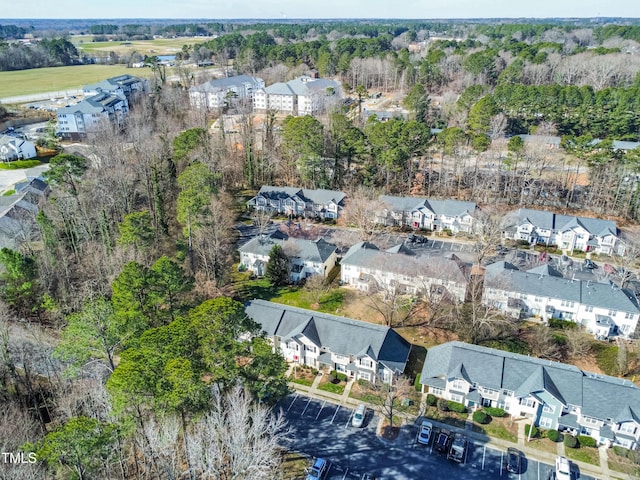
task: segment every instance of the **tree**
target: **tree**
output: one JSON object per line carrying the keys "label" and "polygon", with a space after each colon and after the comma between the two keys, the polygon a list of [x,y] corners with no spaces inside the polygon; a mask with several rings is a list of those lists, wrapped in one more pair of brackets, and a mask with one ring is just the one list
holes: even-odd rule
{"label": "tree", "polygon": [[174,261],[165,256],[161,256],[151,267],[151,298],[154,304],[154,310],[156,317],[167,323],[174,320],[181,311],[184,305],[184,295],[192,290],[193,286],[193,281],[186,277],[181,267]]}
{"label": "tree", "polygon": [[617,344],[618,345],[616,359],[616,369],[619,376],[623,377],[628,374],[630,364],[628,351],[627,346],[625,341],[619,338]]}
{"label": "tree", "polygon": [[529,344],[534,355],[540,358],[545,358],[555,360],[559,360],[563,357],[558,344],[547,326],[543,325],[536,325],[532,330],[529,340]]}
{"label": "tree", "polygon": [[315,188],[328,186],[328,175],[327,166],[323,158],[324,146],[323,125],[319,120],[309,115],[299,117],[289,116],[283,120],[281,133],[283,141],[282,147],[289,162],[289,168],[294,166],[305,185]]}
{"label": "tree", "polygon": [[227,392],[214,389],[211,411],[205,414],[189,433],[192,463],[201,467],[200,478],[209,479],[270,480],[276,476],[282,461],[282,447],[289,438],[289,431],[283,416],[274,414],[268,407],[252,401],[252,397],[238,385]]}
{"label": "tree", "polygon": [[68,371],[73,374],[77,373],[91,362],[98,362],[112,372],[115,368],[115,355],[117,350],[122,347],[123,338],[114,317],[112,305],[107,299],[101,298],[86,302],[82,310],[67,317],[67,324],[61,333],[61,339],[53,355],[69,364]]}
{"label": "tree", "polygon": [[495,101],[491,95],[486,95],[479,100],[471,109],[468,116],[468,126],[471,133],[475,135],[482,134],[486,134],[489,130],[491,119],[494,116],[499,113]]}
{"label": "tree", "polygon": [[261,335],[257,335],[252,338],[249,348],[251,356],[241,365],[240,372],[241,381],[251,395],[259,401],[273,404],[290,393],[285,375],[288,366],[283,356],[278,352],[274,352],[272,345],[267,338]]}
{"label": "tree", "polygon": [[28,315],[39,310],[39,305],[40,289],[38,279],[38,269],[34,258],[13,250],[3,247],[0,251],[0,263],[4,269],[0,276],[2,283],[0,287],[0,298],[22,315]]}
{"label": "tree", "polygon": [[274,286],[281,286],[289,284],[290,280],[290,273],[291,267],[289,259],[280,245],[277,244],[272,247],[266,269],[266,276]]}
{"label": "tree", "polygon": [[37,458],[46,462],[50,469],[57,470],[61,467],[74,472],[78,479],[82,480],[99,477],[99,473],[103,462],[109,460],[113,452],[112,447],[117,439],[117,426],[106,423],[102,423],[97,420],[85,417],[70,418],[64,425],[46,435],[44,439],[36,448]]}
{"label": "tree", "polygon": [[85,172],[88,168],[87,161],[84,157],[70,154],[59,154],[50,159],[49,168],[43,175],[48,182],[67,188],[70,194],[77,197],[78,191],[77,181]]}
{"label": "tree", "polygon": [[417,121],[423,123],[428,123],[429,117],[429,104],[430,100],[423,84],[417,82],[411,89],[403,101],[404,106],[413,113],[413,118]]}
{"label": "tree", "polygon": [[394,417],[396,413],[403,410],[402,400],[409,397],[414,388],[411,381],[408,377],[395,375],[389,378],[389,382],[385,383],[381,377],[377,376],[375,382],[368,384],[368,388],[371,394],[371,398],[380,410],[382,415],[386,418],[389,424],[390,428],[394,428]]}
{"label": "tree", "polygon": [[153,218],[147,210],[137,212],[133,212],[125,215],[122,222],[118,224],[119,235],[118,243],[122,245],[131,245],[135,247],[135,252],[139,251],[146,254],[152,246],[155,239],[155,231],[153,223]]}
{"label": "tree", "polygon": [[377,232],[381,229],[383,225],[380,221],[380,218],[390,207],[380,200],[378,193],[375,189],[363,186],[356,186],[348,195],[348,202],[343,212],[342,216],[346,225],[357,229],[361,241],[371,241]]}

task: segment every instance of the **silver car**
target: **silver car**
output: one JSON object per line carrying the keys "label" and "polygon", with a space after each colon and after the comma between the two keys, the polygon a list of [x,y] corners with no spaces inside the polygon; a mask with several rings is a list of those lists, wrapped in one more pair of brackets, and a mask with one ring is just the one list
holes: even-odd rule
{"label": "silver car", "polygon": [[366,408],[364,404],[359,404],[355,411],[353,416],[352,419],[352,426],[358,428],[362,427],[363,426],[366,413]]}

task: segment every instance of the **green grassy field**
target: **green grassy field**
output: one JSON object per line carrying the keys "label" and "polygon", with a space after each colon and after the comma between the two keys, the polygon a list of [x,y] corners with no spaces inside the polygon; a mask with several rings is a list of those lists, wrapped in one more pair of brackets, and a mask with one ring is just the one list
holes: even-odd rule
{"label": "green grassy field", "polygon": [[191,45],[209,40],[207,37],[184,37],[165,39],[119,41],[92,42],[92,36],[79,36],[71,38],[72,43],[80,50],[97,54],[100,52],[106,53],[112,51],[120,55],[135,52],[145,55],[167,55],[174,54],[182,49],[185,44]]}
{"label": "green grassy field", "polygon": [[134,69],[128,68],[124,65],[80,65],[62,67],[42,68],[16,71],[0,72],[0,98],[4,97],[33,94],[42,92],[67,90],[80,88],[84,85],[98,82],[111,77],[127,73],[138,76],[152,76],[151,69],[145,68]]}

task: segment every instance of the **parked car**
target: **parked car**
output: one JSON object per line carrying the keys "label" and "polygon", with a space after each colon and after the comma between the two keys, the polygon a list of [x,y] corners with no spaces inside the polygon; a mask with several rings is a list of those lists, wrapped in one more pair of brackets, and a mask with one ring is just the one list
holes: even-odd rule
{"label": "parked car", "polygon": [[522,453],[518,450],[510,446],[507,451],[507,455],[506,470],[509,472],[518,474],[520,472],[522,464]]}
{"label": "parked car", "polygon": [[594,269],[598,267],[597,266],[593,261],[589,259],[585,259],[584,262],[584,268],[590,269]]}
{"label": "parked car", "polygon": [[306,476],[306,480],[319,480],[325,477],[327,473],[328,469],[328,462],[321,458],[317,458],[311,467],[308,471]]}
{"label": "parked car", "polygon": [[352,418],[352,426],[358,428],[362,427],[363,426],[366,413],[366,408],[364,404],[359,404],[356,409]]}
{"label": "parked car", "polygon": [[432,423],[426,420],[423,420],[421,426],[420,431],[418,437],[418,442],[425,445],[429,444],[431,439],[433,428]]}
{"label": "parked car", "polygon": [[569,460],[563,456],[556,457],[555,468],[556,480],[571,480],[571,468]]}
{"label": "parked car", "polygon": [[606,264],[603,265],[603,269],[606,274],[615,274],[616,272],[616,268],[609,264],[604,263]]}
{"label": "parked car", "polygon": [[465,460],[468,442],[464,435],[457,433],[454,438],[449,449],[447,457],[450,460],[452,460],[458,463],[463,463]]}
{"label": "parked car", "polygon": [[453,438],[451,432],[447,430],[443,429],[438,432],[435,442],[435,450],[441,453],[445,453],[448,452],[452,442]]}

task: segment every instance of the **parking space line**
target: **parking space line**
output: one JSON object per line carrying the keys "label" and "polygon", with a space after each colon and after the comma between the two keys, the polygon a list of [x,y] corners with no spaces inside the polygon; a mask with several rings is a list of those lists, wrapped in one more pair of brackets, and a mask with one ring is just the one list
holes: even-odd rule
{"label": "parking space line", "polygon": [[338,404],[336,411],[335,411],[330,423],[332,424],[339,410],[340,410],[340,406]]}
{"label": "parking space line", "polygon": [[322,405],[318,413],[315,418],[317,420],[321,413],[326,403],[326,400],[325,400]]}
{"label": "parking space line", "polygon": [[287,409],[286,412],[290,412],[289,411],[294,403],[298,397],[298,393],[296,393],[291,403]]}
{"label": "parking space line", "polygon": [[501,455],[500,468],[500,476],[504,475],[503,474],[503,458],[504,452],[501,451]]}
{"label": "parking space line", "polygon": [[302,417],[306,411],[312,399],[310,396],[305,407],[302,412],[300,416]]}
{"label": "parking space line", "polygon": [[482,466],[482,470],[484,470],[485,459],[486,451],[486,446],[485,444],[483,451]]}
{"label": "parking space line", "polygon": [[346,477],[348,472],[348,467],[345,471],[344,475],[343,476],[342,480],[345,480]]}
{"label": "parking space line", "polygon": [[354,409],[349,416],[346,423],[344,427],[346,429],[349,425],[351,419],[355,411]]}

